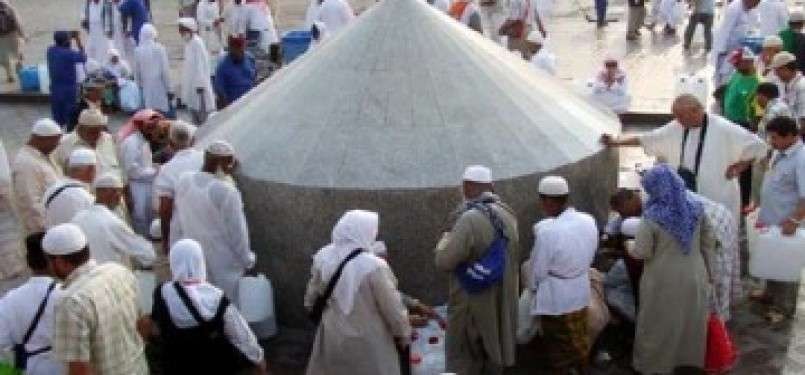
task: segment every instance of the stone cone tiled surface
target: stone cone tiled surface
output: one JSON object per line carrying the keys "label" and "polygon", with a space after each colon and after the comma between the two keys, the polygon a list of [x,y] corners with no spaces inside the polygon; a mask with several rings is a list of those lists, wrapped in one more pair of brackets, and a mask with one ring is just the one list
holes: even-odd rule
{"label": "stone cone tiled surface", "polygon": [[459,181],[462,170],[469,164],[485,164],[493,170],[497,192],[517,210],[523,249],[530,248],[531,226],[538,216],[536,187],[540,177],[549,172],[562,174],[570,180],[575,205],[604,219],[609,193],[616,186],[617,156],[598,145],[601,132],[618,133],[621,127],[615,116],[590,104],[555,79],[532,71],[526,62],[418,0],[384,0],[360,16],[349,28],[294,62],[202,127],[199,148],[217,138],[232,141],[241,162],[237,178],[243,195],[259,267],[274,281],[280,323],[304,326],[302,301],[312,253],[329,241],[332,225],[345,210],[356,208],[376,210],[381,214],[381,237],[389,244],[391,265],[399,277],[401,289],[431,302],[445,302],[447,275],[434,269],[432,250],[451,210],[460,202]]}

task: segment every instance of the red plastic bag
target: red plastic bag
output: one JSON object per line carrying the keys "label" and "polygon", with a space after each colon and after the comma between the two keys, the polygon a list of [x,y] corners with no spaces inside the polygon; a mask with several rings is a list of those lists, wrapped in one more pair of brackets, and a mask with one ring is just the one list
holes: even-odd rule
{"label": "red plastic bag", "polygon": [[714,313],[710,313],[708,322],[707,341],[705,364],[705,370],[710,374],[721,374],[731,369],[737,360],[737,351],[730,337],[724,322]]}

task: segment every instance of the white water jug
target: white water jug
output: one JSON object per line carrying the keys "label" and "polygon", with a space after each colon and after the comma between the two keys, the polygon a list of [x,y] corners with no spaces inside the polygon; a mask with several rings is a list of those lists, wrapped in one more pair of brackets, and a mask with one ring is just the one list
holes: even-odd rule
{"label": "white water jug", "polygon": [[151,314],[153,303],[153,294],[156,287],[156,278],[153,271],[137,270],[133,272],[137,280],[139,288],[138,303],[141,310],[144,314]]}
{"label": "white water jug", "polygon": [[756,239],[749,241],[750,247],[749,271],[752,276],[763,279],[786,282],[795,282],[799,281],[802,270],[805,265],[805,229],[800,228],[793,236],[783,236],[779,227],[774,226],[762,229],[758,232]]}

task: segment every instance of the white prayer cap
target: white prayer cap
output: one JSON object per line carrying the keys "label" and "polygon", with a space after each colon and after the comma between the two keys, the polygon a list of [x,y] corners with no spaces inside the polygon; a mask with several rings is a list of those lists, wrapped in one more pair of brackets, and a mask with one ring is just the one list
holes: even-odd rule
{"label": "white prayer cap", "polygon": [[78,126],[106,126],[108,122],[108,117],[103,114],[100,110],[96,109],[84,109],[80,114],[78,121]]}
{"label": "white prayer cap", "polygon": [[194,32],[198,31],[198,28],[196,20],[192,18],[186,17],[181,17],[183,18],[179,18],[177,22],[179,26],[185,28]]}
{"label": "white prayer cap", "polygon": [[569,187],[567,181],[563,177],[557,176],[546,176],[540,180],[538,188],[539,195],[552,196],[565,196],[569,194]]}
{"label": "white prayer cap", "polygon": [[763,48],[778,47],[783,47],[783,42],[782,40],[779,36],[775,35],[769,35],[764,38],[762,45]]}
{"label": "white prayer cap", "polygon": [[778,53],[774,56],[770,65],[770,68],[774,69],[782,67],[796,61],[796,57],[789,52],[785,51]]}
{"label": "white prayer cap", "polygon": [[790,13],[789,19],[789,23],[804,22],[805,20],[805,15],[802,11],[798,10],[795,10]]}
{"label": "white prayer cap", "polygon": [[62,135],[63,132],[60,126],[54,121],[48,118],[43,118],[35,122],[32,128],[32,134],[34,135],[46,137],[53,136]]}
{"label": "white prayer cap", "polygon": [[161,223],[160,219],[154,219],[151,224],[149,231],[149,235],[152,240],[161,240],[162,238],[162,234]]}
{"label": "white prayer cap", "polygon": [[235,151],[233,146],[229,143],[220,139],[209,144],[206,148],[206,152],[212,155],[219,156],[234,156]]}
{"label": "white prayer cap", "polygon": [[108,51],[108,55],[111,57],[120,57],[120,54],[118,50],[114,48],[110,48]]}
{"label": "white prayer cap", "polygon": [[68,162],[68,166],[72,167],[83,166],[93,166],[97,164],[97,157],[95,151],[91,150],[92,149],[82,147],[77,149],[73,150],[69,157]]}
{"label": "white prayer cap", "polygon": [[488,184],[493,182],[491,173],[490,169],[484,166],[480,165],[473,165],[466,168],[463,175],[462,180],[465,181],[479,183]]}
{"label": "white prayer cap", "polygon": [[79,252],[87,246],[87,240],[85,235],[81,229],[77,225],[70,223],[64,223],[53,227],[47,231],[42,240],[42,248],[46,254],[57,256],[67,255]]}
{"label": "white prayer cap", "polygon": [[622,234],[628,237],[635,238],[637,234],[641,221],[640,217],[631,217],[624,220],[621,224],[620,230]]}
{"label": "white prayer cap", "polygon": [[106,173],[96,178],[93,183],[93,187],[96,189],[103,188],[110,188],[121,189],[125,187],[125,186],[121,180],[116,174],[112,173]]}
{"label": "white prayer cap", "polygon": [[542,45],[544,42],[544,38],[541,32],[537,30],[534,30],[529,33],[527,37],[527,41],[528,41],[535,44]]}

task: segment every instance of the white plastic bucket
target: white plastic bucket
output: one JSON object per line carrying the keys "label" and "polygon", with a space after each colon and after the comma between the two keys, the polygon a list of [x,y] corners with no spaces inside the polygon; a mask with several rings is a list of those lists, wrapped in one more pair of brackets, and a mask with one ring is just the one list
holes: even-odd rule
{"label": "white plastic bucket", "polygon": [[763,279],[786,282],[799,282],[802,271],[805,266],[805,229],[800,229],[792,236],[783,236],[779,227],[770,227],[759,231],[755,240],[748,241],[750,245],[749,271],[752,276]]}
{"label": "white plastic bucket", "polygon": [[154,272],[137,270],[134,274],[137,280],[139,288],[138,303],[142,313],[147,314],[151,313],[153,305],[153,294],[156,287],[156,278]]}

